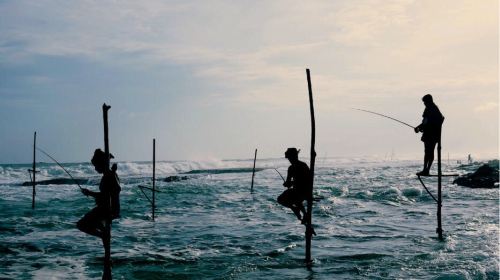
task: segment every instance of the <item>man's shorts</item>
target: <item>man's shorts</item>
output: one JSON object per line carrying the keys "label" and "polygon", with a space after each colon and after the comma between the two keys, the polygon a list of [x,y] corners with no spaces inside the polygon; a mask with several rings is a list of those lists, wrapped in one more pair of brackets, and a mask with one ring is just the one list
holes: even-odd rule
{"label": "man's shorts", "polygon": [[292,188],[285,190],[278,198],[278,202],[285,204],[299,204],[303,202],[304,199],[305,201],[305,196],[296,190]]}

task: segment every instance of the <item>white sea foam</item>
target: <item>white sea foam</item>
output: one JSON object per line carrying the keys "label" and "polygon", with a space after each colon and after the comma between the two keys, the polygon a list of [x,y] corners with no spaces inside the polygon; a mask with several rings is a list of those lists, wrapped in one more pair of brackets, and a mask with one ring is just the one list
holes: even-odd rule
{"label": "white sea foam", "polygon": [[[423,189],[414,174],[420,167],[420,161],[390,161],[363,159],[358,162],[351,159],[331,158],[323,160],[318,158],[316,168],[313,222],[318,235],[313,238],[313,256],[315,260],[315,278],[331,279],[333,272],[343,273],[339,278],[351,279],[372,278],[415,278],[430,279],[443,274],[443,268],[452,268],[449,273],[467,272],[471,279],[495,278],[498,274],[498,190],[471,190],[451,185],[451,179],[443,180],[443,226],[447,240],[443,242],[436,241],[436,204]],[[286,159],[260,159],[256,167],[268,169],[256,173],[254,190],[250,192],[251,173],[199,173],[187,175],[189,179],[171,183],[158,181],[156,222],[151,222],[151,205],[138,189],[136,184],[147,181],[152,172],[152,162],[118,162],[118,171],[122,181],[121,203],[123,217],[113,222],[113,272],[117,278],[131,279],[166,278],[213,279],[227,278],[236,268],[251,264],[255,269],[238,273],[237,279],[296,279],[305,270],[302,262],[304,251],[304,227],[290,210],[276,203],[276,197],[284,190],[281,179],[272,168],[277,168],[285,175],[289,164]],[[36,210],[31,210],[31,187],[20,187],[17,183],[30,180],[27,171],[30,165],[0,165],[0,238],[6,242],[0,244],[2,258],[8,265],[0,267],[0,274],[13,279],[46,278],[51,274],[63,278],[95,278],[100,276],[102,249],[99,240],[78,231],[74,225],[94,204],[93,200],[82,195],[75,185],[38,186]],[[253,167],[253,159],[242,160],[162,161],[157,163],[156,176],[168,176],[199,169],[247,169]],[[96,185],[100,177],[89,163],[63,164],[75,178],[91,178]],[[48,179],[68,176],[56,164],[40,164],[37,179]],[[436,179],[425,178],[432,193],[436,192]],[[455,172],[459,169],[451,165],[444,170]]]}

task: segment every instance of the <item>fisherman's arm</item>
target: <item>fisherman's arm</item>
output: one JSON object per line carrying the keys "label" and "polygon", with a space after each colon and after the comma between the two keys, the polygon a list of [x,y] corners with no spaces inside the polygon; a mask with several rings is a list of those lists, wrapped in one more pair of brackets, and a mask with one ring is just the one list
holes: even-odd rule
{"label": "fisherman's arm", "polygon": [[85,188],[84,187],[81,191],[84,195],[93,197],[95,198],[100,195],[100,192],[94,192],[89,190]]}
{"label": "fisherman's arm", "polygon": [[291,165],[288,169],[286,181],[283,184],[283,186],[288,188],[292,187],[293,183],[292,182],[292,169]]}
{"label": "fisherman's arm", "polygon": [[424,130],[425,126],[429,123],[429,119],[431,115],[430,109],[426,108],[423,113],[422,117],[423,117],[421,124],[414,128],[415,132],[416,133],[425,131]]}
{"label": "fisherman's arm", "polygon": [[424,117],[421,124],[414,128],[415,133],[422,132],[423,132],[424,128],[427,124],[428,123],[428,119],[425,115],[424,113]]}

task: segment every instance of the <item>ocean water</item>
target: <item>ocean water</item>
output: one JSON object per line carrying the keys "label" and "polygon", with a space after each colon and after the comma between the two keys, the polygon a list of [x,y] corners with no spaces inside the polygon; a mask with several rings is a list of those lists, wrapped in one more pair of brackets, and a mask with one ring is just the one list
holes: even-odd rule
{"label": "ocean water", "polygon": [[[317,235],[312,240],[313,265],[308,269],[304,264],[304,228],[289,210],[277,204],[275,199],[285,189],[275,167],[285,176],[288,164],[284,159],[257,160],[257,167],[262,168],[255,176],[254,191],[250,190],[252,160],[238,160],[195,162],[157,162],[157,179],[175,175],[187,178],[172,182],[158,181],[156,220],[151,221],[151,206],[137,186],[151,184],[152,166],[151,162],[118,162],[118,171],[121,181],[122,217],[113,223],[112,232],[113,279],[459,279],[499,279],[499,189],[471,189],[453,185],[452,178],[443,178],[443,227],[446,241],[440,243],[436,234],[436,203],[423,189],[413,174],[421,168],[421,162],[402,160],[387,161],[369,158],[344,159],[340,158],[318,159],[316,163],[315,194],[313,221]],[[31,186],[22,186],[22,182],[29,181],[28,165],[0,165],[0,279],[101,279],[103,250],[99,239],[77,231],[75,223],[94,206],[93,200],[82,195],[77,186],[67,181],[37,186],[36,209],[31,209]],[[81,179],[85,187],[95,190],[100,178],[89,163],[63,164],[74,177]],[[40,163],[37,181],[68,177],[56,164]],[[475,168],[444,162],[443,172],[463,174]],[[435,178],[425,178],[430,190],[435,193],[437,183]]]}

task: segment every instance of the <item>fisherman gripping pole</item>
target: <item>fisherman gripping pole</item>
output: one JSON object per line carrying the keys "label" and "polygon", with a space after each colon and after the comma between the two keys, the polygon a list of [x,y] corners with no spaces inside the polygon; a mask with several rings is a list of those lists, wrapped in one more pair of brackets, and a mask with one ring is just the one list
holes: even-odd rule
{"label": "fisherman gripping pole", "polygon": [[30,176],[31,178],[31,173],[33,173],[33,175],[31,179],[32,183],[32,209],[36,208],[35,207],[35,203],[36,187],[36,173],[40,171],[36,171],[36,130],[34,133],[33,152],[33,158],[32,169],[28,169]]}
{"label": "fisherman gripping pole", "polygon": [[[107,213],[104,234],[103,240],[106,239],[104,243],[105,250],[104,265],[104,270],[102,279],[112,279],[111,268],[111,224],[112,220],[111,217],[111,213]],[[110,152],[109,148],[108,125],[108,110],[112,107],[105,104],[102,105],[103,114],[104,134],[104,145],[105,153],[104,172],[106,173],[110,172]],[[105,200],[108,205],[107,209],[111,209],[111,201],[110,192],[106,192]]]}
{"label": "fisherman gripping pole", "polygon": [[314,174],[315,160],[316,156],[315,147],[315,121],[313,100],[312,89],[310,74],[310,70],[306,69],[309,97],[310,108],[311,122],[311,137],[310,160],[310,176],[311,174],[310,183],[310,193],[308,194],[307,201],[306,224],[306,256],[305,260],[307,264],[311,264],[312,261],[311,256],[311,241],[314,230],[312,226],[312,212],[313,194]]}

